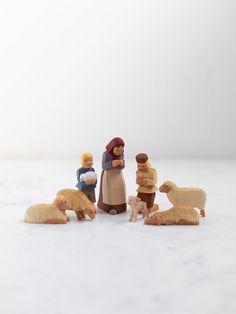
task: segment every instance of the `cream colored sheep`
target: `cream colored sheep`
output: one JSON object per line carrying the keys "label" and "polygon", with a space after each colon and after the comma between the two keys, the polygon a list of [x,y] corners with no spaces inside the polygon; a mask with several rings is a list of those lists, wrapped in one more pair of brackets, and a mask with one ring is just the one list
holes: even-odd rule
{"label": "cream colored sheep", "polygon": [[39,223],[58,224],[66,224],[67,220],[67,218],[64,212],[60,210],[53,204],[36,204],[31,206],[26,210],[25,215],[25,222],[30,223]]}
{"label": "cream colored sheep", "polygon": [[153,225],[198,225],[199,223],[199,215],[194,208],[189,207],[179,208],[173,207],[168,210],[162,211],[161,212],[157,211],[153,212],[150,214],[145,216],[144,223],[144,224]]}
{"label": "cream colored sheep", "polygon": [[185,208],[196,208],[200,209],[200,213],[202,217],[205,217],[206,192],[203,190],[199,188],[195,188],[177,187],[176,184],[170,181],[167,181],[163,183],[159,189],[160,192],[166,193],[169,200],[172,204],[174,207]]}
{"label": "cream colored sheep", "polygon": [[131,213],[129,219],[129,221],[135,222],[137,219],[138,213],[142,213],[144,219],[145,212],[147,211],[147,207],[145,202],[141,201],[141,199],[137,197],[133,196],[129,196],[128,199],[128,204],[130,205]]}
{"label": "cream colored sheep", "polygon": [[67,222],[65,221],[69,221],[69,217],[66,216],[65,211],[65,210],[70,209],[71,209],[71,206],[67,201],[64,196],[60,195],[54,200],[53,204],[36,204],[31,206],[26,210],[25,215],[25,222],[34,223],[42,223],[59,224],[63,224]]}
{"label": "cream colored sheep", "polygon": [[80,175],[80,181],[84,181],[85,182],[91,180],[92,180],[96,181],[97,179],[97,174],[93,171],[89,171]]}

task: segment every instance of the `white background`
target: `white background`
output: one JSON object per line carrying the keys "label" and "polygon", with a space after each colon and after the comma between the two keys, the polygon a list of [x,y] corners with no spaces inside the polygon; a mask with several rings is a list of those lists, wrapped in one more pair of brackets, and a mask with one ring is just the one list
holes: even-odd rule
{"label": "white background", "polygon": [[145,151],[153,157],[236,157],[236,146],[235,142],[236,124],[236,1],[198,0],[194,1],[154,0],[127,0],[123,1],[101,0],[69,0],[65,1],[55,0],[27,1],[2,0],[0,6],[0,157],[78,157],[82,151],[90,151],[100,157],[109,139],[118,135],[126,140],[126,157],[132,157],[140,151]]}

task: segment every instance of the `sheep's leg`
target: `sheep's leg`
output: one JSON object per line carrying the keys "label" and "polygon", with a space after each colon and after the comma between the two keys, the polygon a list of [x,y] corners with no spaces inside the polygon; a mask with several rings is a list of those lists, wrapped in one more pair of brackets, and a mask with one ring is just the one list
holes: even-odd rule
{"label": "sheep's leg", "polygon": [[134,212],[133,211],[132,209],[130,216],[129,217],[129,221],[132,221]]}
{"label": "sheep's leg", "polygon": [[205,209],[200,209],[200,215],[203,217],[205,217]]}
{"label": "sheep's leg", "polygon": [[83,219],[82,213],[78,211],[76,211],[76,214],[77,218],[79,221]]}
{"label": "sheep's leg", "polygon": [[138,211],[135,211],[133,217],[132,221],[135,222],[136,222],[138,214]]}
{"label": "sheep's leg", "polygon": [[147,208],[145,207],[143,210],[143,216],[145,217],[149,217],[149,213]]}
{"label": "sheep's leg", "polygon": [[67,221],[70,221],[70,218],[66,215],[66,211],[64,210],[60,210],[65,214]]}

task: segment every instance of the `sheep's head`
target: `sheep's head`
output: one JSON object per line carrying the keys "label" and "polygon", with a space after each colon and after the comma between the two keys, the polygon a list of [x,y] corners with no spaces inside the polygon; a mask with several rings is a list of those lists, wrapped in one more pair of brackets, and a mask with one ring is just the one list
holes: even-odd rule
{"label": "sheep's head", "polygon": [[129,196],[128,198],[128,202],[126,202],[130,205],[133,205],[140,201],[141,199],[137,197],[133,196]]}
{"label": "sheep's head", "polygon": [[176,186],[173,182],[169,181],[164,182],[161,186],[160,185],[159,191],[163,193],[169,193],[172,189],[176,187]]}
{"label": "sheep's head", "polygon": [[161,223],[161,219],[162,221],[161,215],[158,213],[154,212],[150,214],[151,215],[145,217],[144,222],[145,224],[152,225],[160,225]]}
{"label": "sheep's head", "polygon": [[64,196],[59,195],[54,199],[53,203],[58,209],[63,211],[65,210],[69,210],[71,209],[71,205],[70,204]]}
{"label": "sheep's head", "polygon": [[93,207],[88,208],[85,210],[86,214],[91,218],[89,219],[95,219],[96,217],[96,210],[95,205],[93,209]]}

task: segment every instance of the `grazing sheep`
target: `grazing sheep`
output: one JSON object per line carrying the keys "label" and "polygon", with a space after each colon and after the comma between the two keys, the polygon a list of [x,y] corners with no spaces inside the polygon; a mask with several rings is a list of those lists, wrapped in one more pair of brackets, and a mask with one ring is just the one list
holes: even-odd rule
{"label": "grazing sheep", "polygon": [[195,188],[177,187],[176,184],[170,181],[167,181],[163,183],[159,189],[160,192],[166,193],[169,200],[172,204],[174,207],[185,208],[196,208],[200,209],[200,213],[202,217],[205,217],[206,192],[203,190],[199,188]]}
{"label": "grazing sheep", "polygon": [[97,179],[97,174],[93,171],[89,171],[80,175],[80,181],[84,181],[84,182],[92,180],[96,181]]}
{"label": "grazing sheep", "polygon": [[67,220],[67,218],[64,212],[59,209],[53,204],[36,204],[31,206],[26,210],[25,215],[25,222],[30,223],[38,223],[57,224],[66,224]]}
{"label": "grazing sheep", "polygon": [[135,222],[137,219],[138,213],[142,213],[144,219],[145,212],[147,211],[147,207],[145,202],[141,201],[141,199],[137,197],[133,196],[129,196],[128,199],[128,204],[129,204],[131,209],[131,213],[129,219],[129,221]]}
{"label": "grazing sheep", "polygon": [[157,212],[157,211],[145,216],[144,223],[144,224],[153,225],[198,225],[199,223],[199,215],[194,208],[189,207],[181,208],[173,207],[168,210]]}
{"label": "grazing sheep", "polygon": [[68,205],[68,209],[75,211],[78,220],[82,220],[85,216],[87,214],[93,220],[96,216],[96,208],[95,206],[88,198],[83,192],[77,190],[71,189],[64,189],[59,191],[58,191],[55,198],[54,203],[60,202],[61,201],[61,197],[66,201]]}

